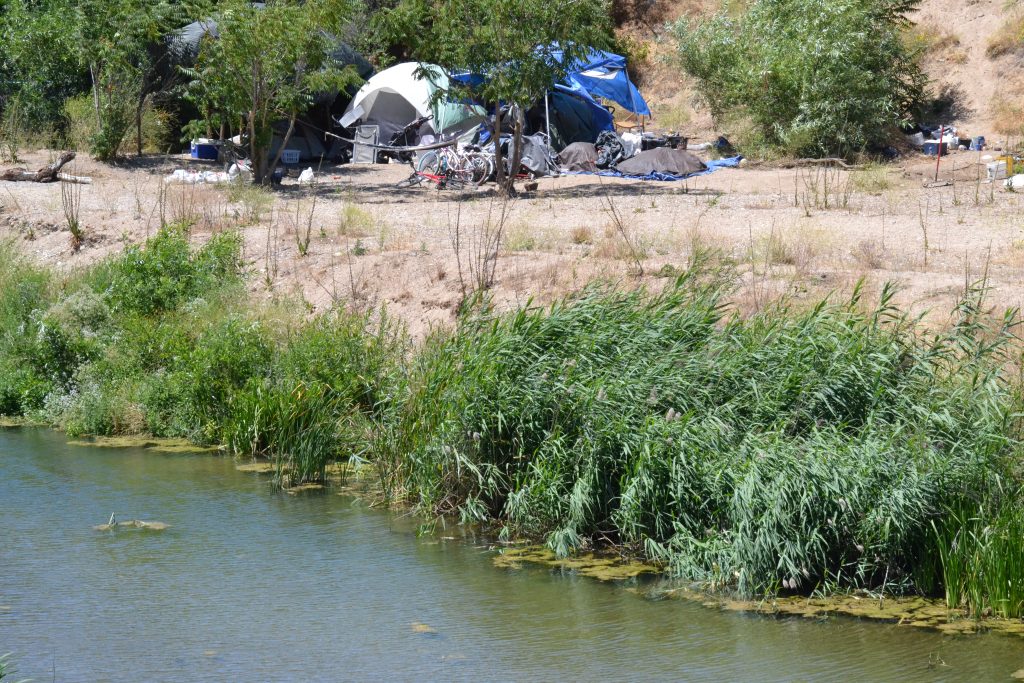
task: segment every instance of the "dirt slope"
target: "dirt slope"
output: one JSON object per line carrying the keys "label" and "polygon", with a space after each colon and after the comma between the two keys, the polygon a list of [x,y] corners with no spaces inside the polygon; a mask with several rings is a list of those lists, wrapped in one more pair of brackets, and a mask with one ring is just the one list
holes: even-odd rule
{"label": "dirt slope", "polygon": [[[1024,126],[1024,50],[991,58],[987,53],[988,46],[1008,21],[1024,12],[1024,7],[1001,0],[923,0],[918,11],[911,16],[916,25],[907,39],[923,50],[923,65],[932,82],[935,123],[951,123],[970,135],[983,135],[996,145],[1004,146],[1008,135],[1020,137]],[[695,97],[690,80],[674,63],[674,45],[668,25],[685,16],[698,16],[713,12],[721,5],[715,0],[653,1],[634,0],[624,3],[628,9],[619,32],[631,48],[637,79],[655,114],[654,128],[679,129],[696,138],[706,137],[715,132],[715,125]]]}

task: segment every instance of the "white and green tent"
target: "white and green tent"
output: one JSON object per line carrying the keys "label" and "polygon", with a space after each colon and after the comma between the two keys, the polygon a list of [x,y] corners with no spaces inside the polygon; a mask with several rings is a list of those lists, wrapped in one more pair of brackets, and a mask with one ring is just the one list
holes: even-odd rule
{"label": "white and green tent", "polygon": [[343,122],[356,122],[379,126],[379,141],[386,142],[408,124],[423,116],[433,117],[420,130],[420,135],[431,134],[458,135],[471,129],[486,118],[486,112],[482,107],[458,101],[443,94],[449,86],[448,76],[439,66],[406,61],[375,74],[360,88],[346,110]]}

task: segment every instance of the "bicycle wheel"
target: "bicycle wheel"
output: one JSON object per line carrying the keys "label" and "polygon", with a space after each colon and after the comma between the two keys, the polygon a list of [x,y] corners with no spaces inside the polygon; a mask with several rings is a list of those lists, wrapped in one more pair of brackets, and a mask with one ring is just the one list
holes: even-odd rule
{"label": "bicycle wheel", "polygon": [[470,174],[471,182],[476,185],[482,185],[488,181],[493,173],[493,161],[482,155],[474,154],[469,158],[470,168]]}
{"label": "bicycle wheel", "polygon": [[441,174],[442,162],[441,156],[435,151],[431,150],[424,153],[417,162],[416,167],[417,172],[436,176]]}

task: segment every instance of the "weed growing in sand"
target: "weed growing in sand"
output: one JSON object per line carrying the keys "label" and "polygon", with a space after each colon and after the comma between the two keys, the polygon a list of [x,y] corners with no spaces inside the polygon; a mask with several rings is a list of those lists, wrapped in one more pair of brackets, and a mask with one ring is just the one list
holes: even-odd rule
{"label": "weed growing in sand", "polygon": [[258,185],[244,182],[234,182],[225,184],[228,198],[231,203],[239,205],[235,210],[235,216],[242,226],[255,225],[261,222],[264,214],[273,205],[273,194],[268,190]]}
{"label": "weed growing in sand", "polygon": [[346,237],[365,237],[372,234],[376,221],[370,212],[351,202],[345,202],[340,209],[338,221],[338,235]]}
{"label": "weed growing in sand", "polygon": [[66,182],[60,182],[62,207],[65,218],[65,223],[70,234],[70,243],[73,251],[78,251],[84,242],[84,233],[80,219],[81,197],[81,186],[76,183]]}

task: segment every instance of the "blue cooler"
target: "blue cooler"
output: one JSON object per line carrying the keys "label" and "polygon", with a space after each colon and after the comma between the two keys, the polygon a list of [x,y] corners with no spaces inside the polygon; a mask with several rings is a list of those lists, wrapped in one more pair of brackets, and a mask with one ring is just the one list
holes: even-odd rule
{"label": "blue cooler", "polygon": [[216,161],[218,158],[218,142],[200,138],[202,139],[191,141],[190,154],[192,159],[211,160]]}

